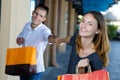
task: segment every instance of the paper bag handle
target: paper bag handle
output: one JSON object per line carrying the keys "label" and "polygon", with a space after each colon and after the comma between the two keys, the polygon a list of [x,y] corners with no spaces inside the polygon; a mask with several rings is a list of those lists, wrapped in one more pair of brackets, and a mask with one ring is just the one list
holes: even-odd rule
{"label": "paper bag handle", "polygon": [[[81,69],[85,69],[85,67],[81,67],[77,67],[76,65],[75,73],[78,74],[79,74],[84,73],[82,72],[80,73],[79,70],[81,68]],[[87,66],[88,70],[87,73],[92,72],[90,64]]]}

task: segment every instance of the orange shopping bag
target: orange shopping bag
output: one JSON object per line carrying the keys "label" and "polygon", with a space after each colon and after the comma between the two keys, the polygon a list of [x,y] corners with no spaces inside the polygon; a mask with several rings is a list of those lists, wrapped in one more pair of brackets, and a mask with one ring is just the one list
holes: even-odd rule
{"label": "orange shopping bag", "polygon": [[110,80],[109,77],[109,75],[107,71],[105,70],[99,70],[97,71],[91,72],[83,74],[67,74],[58,76],[57,80]]}
{"label": "orange shopping bag", "polygon": [[25,75],[30,75],[36,73],[36,49],[33,47],[21,47],[19,48],[9,48],[7,49],[6,60],[5,73],[11,75],[22,75],[20,76]]}

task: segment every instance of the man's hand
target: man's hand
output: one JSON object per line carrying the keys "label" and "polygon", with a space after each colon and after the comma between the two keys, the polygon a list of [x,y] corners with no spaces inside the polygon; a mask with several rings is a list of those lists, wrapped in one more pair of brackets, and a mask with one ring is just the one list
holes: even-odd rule
{"label": "man's hand", "polygon": [[51,43],[55,43],[57,45],[63,45],[65,43],[69,43],[70,41],[71,36],[68,36],[64,38],[59,38],[59,37],[54,35],[50,35],[48,38],[48,41]]}
{"label": "man's hand", "polygon": [[54,35],[50,35],[48,38],[48,41],[51,43],[57,43],[58,39],[58,37]]}
{"label": "man's hand", "polygon": [[24,38],[17,38],[16,42],[19,46],[20,45],[24,43]]}

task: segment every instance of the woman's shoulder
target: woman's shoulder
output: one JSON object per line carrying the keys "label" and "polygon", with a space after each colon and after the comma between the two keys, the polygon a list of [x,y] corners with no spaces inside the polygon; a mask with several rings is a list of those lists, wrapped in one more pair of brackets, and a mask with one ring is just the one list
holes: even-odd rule
{"label": "woman's shoulder", "polygon": [[94,53],[89,55],[88,58],[90,61],[95,62],[100,62],[101,64],[102,61],[97,53],[98,52],[94,52]]}

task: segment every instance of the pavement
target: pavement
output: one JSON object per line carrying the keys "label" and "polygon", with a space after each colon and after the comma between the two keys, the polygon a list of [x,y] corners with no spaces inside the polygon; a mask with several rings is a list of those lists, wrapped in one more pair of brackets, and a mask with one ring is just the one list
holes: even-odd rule
{"label": "pavement", "polygon": [[[56,56],[57,60],[57,64],[58,63],[60,67],[59,68],[53,67],[47,67],[44,73],[43,72],[42,80],[57,80],[57,76],[60,75],[65,74],[67,70],[69,60],[71,48],[71,46],[67,45],[66,47],[66,51],[63,53],[58,53],[58,51]],[[108,71],[110,76],[110,80],[120,80],[120,39],[119,41],[115,40],[117,41],[110,41],[111,51],[110,49],[109,58],[110,62],[107,68],[107,72]]]}
{"label": "pavement", "polygon": [[111,48],[109,56],[110,62],[110,63],[107,69],[110,75],[110,80],[120,80],[120,40],[118,41],[111,41]]}

